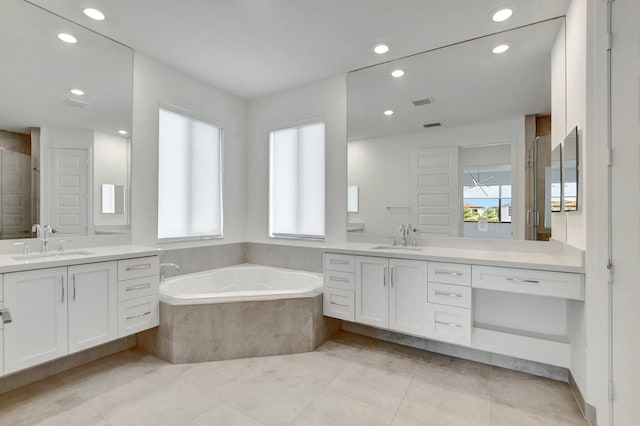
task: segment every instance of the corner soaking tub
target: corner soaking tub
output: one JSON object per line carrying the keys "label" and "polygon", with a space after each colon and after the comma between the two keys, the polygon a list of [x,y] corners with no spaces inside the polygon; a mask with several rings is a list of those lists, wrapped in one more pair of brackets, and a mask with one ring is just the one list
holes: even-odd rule
{"label": "corner soaking tub", "polygon": [[160,327],[139,336],[138,343],[151,353],[173,363],[186,363],[295,353],[312,351],[326,340],[330,334],[340,328],[340,321],[324,317],[322,306],[323,278],[322,274],[248,264],[243,264],[166,279],[160,286]]}

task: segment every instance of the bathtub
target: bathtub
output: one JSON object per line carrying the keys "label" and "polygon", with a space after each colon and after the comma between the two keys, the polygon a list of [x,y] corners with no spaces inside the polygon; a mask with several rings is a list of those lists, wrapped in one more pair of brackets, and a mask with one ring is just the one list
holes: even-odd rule
{"label": "bathtub", "polygon": [[160,284],[160,300],[171,305],[186,305],[269,300],[313,297],[322,293],[323,281],[322,274],[249,264],[242,264],[202,272],[183,275],[167,279]]}
{"label": "bathtub", "polygon": [[169,278],[160,284],[160,323],[158,328],[138,335],[138,345],[149,352],[172,363],[186,363],[287,354],[312,351],[340,329],[341,321],[323,316],[323,278],[322,274],[248,264],[243,264]]}

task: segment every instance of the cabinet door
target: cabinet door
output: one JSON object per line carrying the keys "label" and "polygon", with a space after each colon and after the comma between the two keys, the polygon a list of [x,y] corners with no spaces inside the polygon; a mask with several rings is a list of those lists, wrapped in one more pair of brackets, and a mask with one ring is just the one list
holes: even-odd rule
{"label": "cabinet door", "polygon": [[66,268],[51,268],[39,270],[4,274],[4,307],[10,309],[13,321],[5,325],[4,332],[5,374],[15,372],[53,359],[68,354],[67,325],[67,295]]}
{"label": "cabinet door", "polygon": [[356,256],[356,300],[355,321],[374,326],[388,328],[388,262],[386,258]]}
{"label": "cabinet door", "polygon": [[118,311],[117,302],[117,262],[104,262],[91,264],[68,267],[69,286],[68,325],[69,335],[69,352],[71,353],[86,349],[109,341],[117,338],[117,315]]}
{"label": "cabinet door", "polygon": [[426,309],[428,296],[427,291],[427,261],[389,259],[390,270],[389,307],[389,328],[398,331],[422,335],[426,334]]}

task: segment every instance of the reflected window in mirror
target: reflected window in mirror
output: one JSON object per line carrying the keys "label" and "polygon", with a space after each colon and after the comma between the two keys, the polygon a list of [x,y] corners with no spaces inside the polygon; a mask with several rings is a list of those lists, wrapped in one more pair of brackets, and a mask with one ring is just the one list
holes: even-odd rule
{"label": "reflected window in mirror", "polygon": [[158,237],[159,241],[189,240],[207,238],[221,238],[223,234],[222,193],[222,145],[223,129],[210,123],[167,109],[159,109],[159,162],[158,191]]}
{"label": "reflected window in mirror", "polygon": [[325,232],[325,123],[315,123],[282,129],[270,132],[270,169],[269,192],[269,236],[279,238],[323,239]]}
{"label": "reflected window in mirror", "polygon": [[359,209],[359,186],[352,185],[347,187],[347,213],[358,213]]}

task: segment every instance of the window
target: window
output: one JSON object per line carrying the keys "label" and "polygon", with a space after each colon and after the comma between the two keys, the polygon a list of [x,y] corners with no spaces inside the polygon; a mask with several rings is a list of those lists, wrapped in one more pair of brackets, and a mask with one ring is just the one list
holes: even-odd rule
{"label": "window", "polygon": [[489,223],[510,223],[512,214],[511,175],[511,167],[508,163],[503,165],[464,167],[464,202],[463,209],[465,222],[477,222],[479,218],[486,217]]}
{"label": "window", "polygon": [[324,238],[325,228],[325,126],[323,122],[274,131],[270,132],[270,173],[269,236],[274,237],[320,239]]}
{"label": "window", "polygon": [[211,237],[223,237],[222,196],[222,129],[214,125],[169,110],[159,109],[159,165],[158,188],[158,240],[193,239]]}

